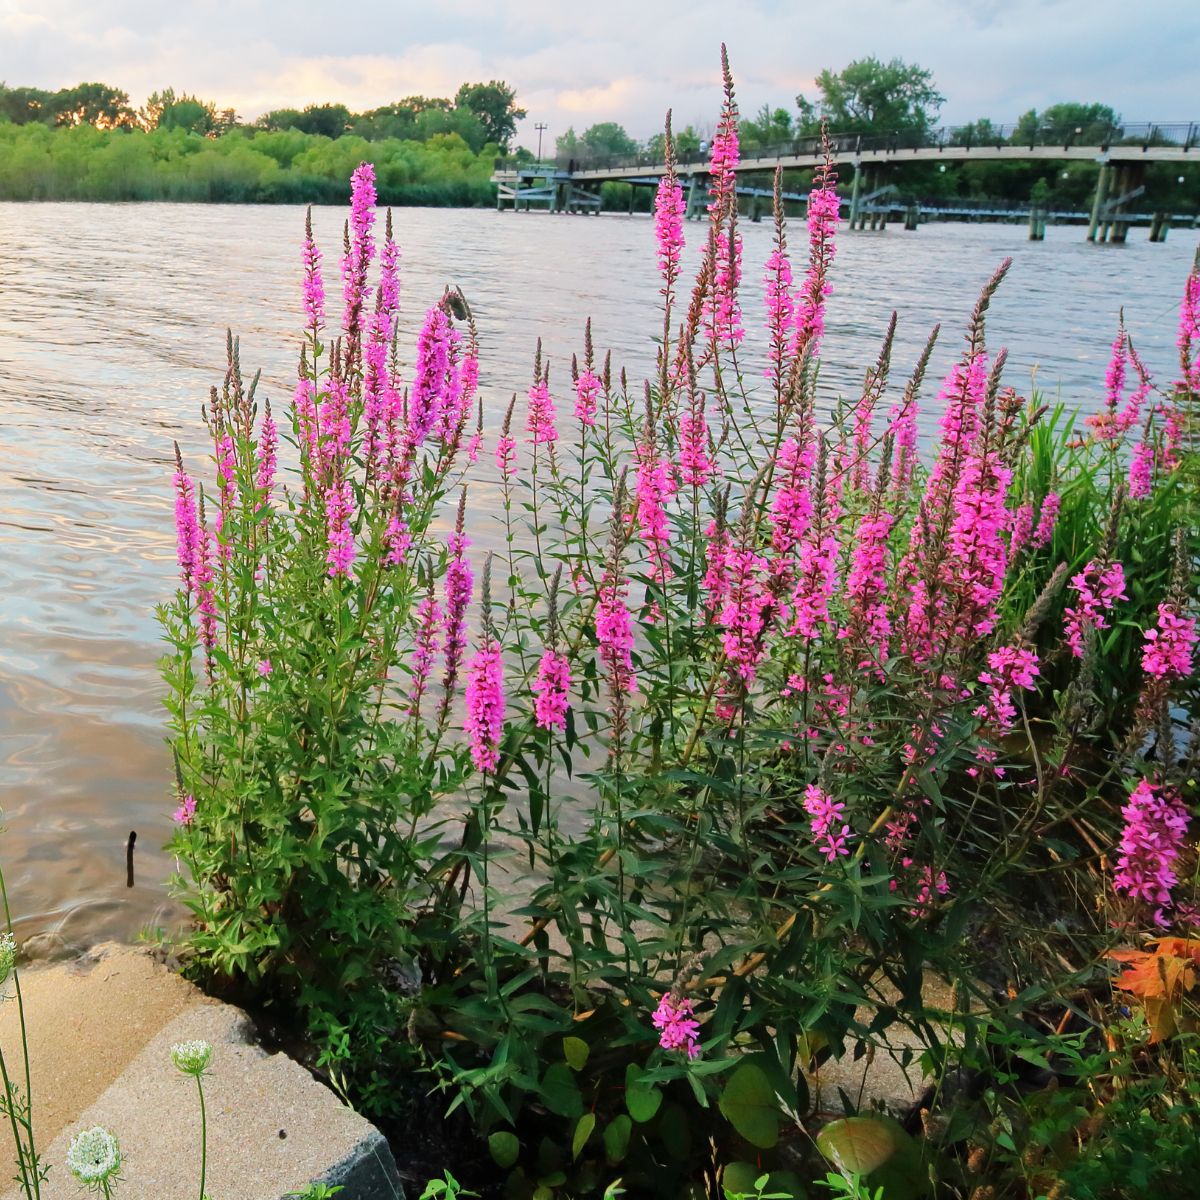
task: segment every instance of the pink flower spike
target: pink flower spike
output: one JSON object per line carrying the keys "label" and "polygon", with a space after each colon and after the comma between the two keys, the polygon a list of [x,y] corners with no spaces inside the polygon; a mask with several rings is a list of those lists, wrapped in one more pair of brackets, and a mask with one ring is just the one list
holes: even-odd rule
{"label": "pink flower spike", "polygon": [[535,694],[535,718],[538,728],[566,730],[566,715],[570,706],[569,693],[571,682],[569,664],[565,655],[548,646],[542,655],[532,687]]}
{"label": "pink flower spike", "polygon": [[172,815],[173,822],[182,827],[187,827],[193,823],[196,811],[196,801],[193,795],[188,795],[183,798],[182,802]]}
{"label": "pink flower spike", "polygon": [[488,639],[475,654],[468,665],[465,693],[466,715],[464,726],[469,738],[472,762],[479,771],[494,772],[499,764],[499,748],[503,730],[505,702],[503,688],[503,666],[500,647],[494,642]]}
{"label": "pink flower spike", "polygon": [[270,659],[267,658],[260,661],[257,665],[257,671],[260,677],[268,677],[273,672],[273,667]]}

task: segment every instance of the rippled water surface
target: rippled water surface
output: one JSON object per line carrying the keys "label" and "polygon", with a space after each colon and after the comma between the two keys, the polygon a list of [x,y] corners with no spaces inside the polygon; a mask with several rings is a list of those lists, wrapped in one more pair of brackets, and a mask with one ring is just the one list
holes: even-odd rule
{"label": "rippled water surface", "polygon": [[[198,407],[222,371],[226,325],[241,334],[243,364],[264,367],[263,392],[283,406],[298,344],[298,242],[304,214],[295,208],[144,205],[0,205],[0,796],[6,823],[0,850],[23,935],[53,930],[73,942],[134,935],[141,927],[177,920],[162,885],[173,865],[158,849],[168,835],[170,763],[164,746],[154,609],[175,583],[169,471],[173,438],[195,465],[205,449]],[[1035,366],[1040,387],[1084,408],[1094,406],[1120,304],[1150,368],[1170,373],[1176,304],[1196,236],[1176,230],[1165,246],[1138,240],[1124,247],[1086,246],[1081,229],[1052,228],[1045,243],[1030,244],[1019,226],[930,225],[917,232],[844,236],[839,250],[823,380],[829,393],[860,378],[893,307],[901,314],[895,370],[906,373],[933,322],[944,323],[937,369],[946,367],[978,288],[1003,256],[1014,255],[1014,270],[992,309],[990,341],[1010,348],[1009,382],[1025,390]],[[657,291],[648,218],[517,215],[478,211],[400,210],[396,224],[403,251],[406,336],[448,281],[460,285],[473,303],[481,331],[484,393],[493,430],[510,393],[525,386],[535,337],[542,335],[561,382],[590,314],[598,343],[636,375],[647,370]],[[745,226],[746,279],[755,285],[769,249],[770,226]],[[342,214],[320,209],[314,216],[319,239],[337,255]],[[136,887],[125,887],[125,844],[130,829],[138,831]],[[762,318],[758,298],[747,298],[748,321]]]}

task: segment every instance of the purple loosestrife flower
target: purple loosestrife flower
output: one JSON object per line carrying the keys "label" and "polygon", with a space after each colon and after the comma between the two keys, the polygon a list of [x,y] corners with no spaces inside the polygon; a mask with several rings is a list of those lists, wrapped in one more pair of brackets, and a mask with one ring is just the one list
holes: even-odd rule
{"label": "purple loosestrife flower", "polygon": [[1156,447],[1151,437],[1147,436],[1135,446],[1130,463],[1128,482],[1130,496],[1135,499],[1145,499],[1152,493],[1157,463]]}
{"label": "purple loosestrife flower", "polygon": [[763,653],[763,639],[772,604],[766,584],[768,561],[750,547],[733,547],[728,553],[725,566],[727,585],[724,603],[718,618],[722,631],[722,648],[732,672],[745,688],[756,679],[758,665]]}
{"label": "purple loosestrife flower", "polygon": [[581,424],[587,427],[594,427],[598,406],[598,401],[603,389],[602,381],[597,377],[590,367],[585,367],[576,381],[576,398],[575,413]]}
{"label": "purple loosestrife flower", "polygon": [[547,375],[540,375],[529,388],[526,428],[533,445],[550,444],[556,442],[558,436],[555,424],[556,411],[554,403],[550,395]]}
{"label": "purple loosestrife flower", "polygon": [[535,719],[538,728],[565,731],[571,681],[569,663],[566,655],[549,646],[543,652],[532,687],[535,694]]}
{"label": "purple loosestrife flower", "polygon": [[779,558],[790,556],[807,533],[812,515],[812,507],[808,484],[813,464],[811,451],[803,448],[797,439],[789,437],[780,445],[776,462],[775,491],[771,504],[770,519],[772,530],[771,547]]}
{"label": "purple loosestrife flower", "polygon": [[671,136],[670,111],[668,111],[666,122],[667,173],[660,179],[656,193],[654,206],[658,264],[664,279],[663,294],[669,298],[679,274],[681,255],[685,244],[684,233],[684,221],[686,209],[683,192],[675,171],[673,141]]}
{"label": "purple loosestrife flower", "polygon": [[348,480],[337,480],[326,486],[325,500],[327,547],[326,562],[330,578],[349,577],[355,558],[355,547],[353,534],[354,502],[352,486]]}
{"label": "purple loosestrife flower", "polygon": [[309,328],[317,331],[325,324],[325,293],[321,270],[322,255],[313,238],[311,212],[311,208],[307,211],[305,227],[306,232],[303,248],[304,279],[302,288],[303,304]]}
{"label": "purple loosestrife flower", "polygon": [[667,993],[661,999],[652,1017],[652,1024],[659,1032],[659,1047],[669,1051],[683,1051],[688,1059],[695,1059],[699,1054],[699,1024],[694,1015],[694,1003],[687,997],[676,997],[673,993]]}
{"label": "purple loosestrife flower", "polygon": [[1153,787],[1147,778],[1138,782],[1122,812],[1124,823],[1114,881],[1114,889],[1153,908],[1153,919],[1160,927],[1168,924],[1165,911],[1172,903],[1171,890],[1177,881],[1174,868],[1185,840],[1189,817],[1187,808],[1174,791]]}
{"label": "purple loosestrife flower", "polygon": [[859,523],[845,588],[845,598],[849,609],[847,627],[838,635],[851,637],[869,653],[868,660],[859,664],[860,668],[871,665],[880,666],[887,661],[892,627],[888,606],[888,539],[896,517],[885,509],[865,514]]}
{"label": "purple loosestrife flower", "polygon": [[469,738],[472,761],[479,771],[494,772],[499,764],[499,746],[503,730],[505,702],[503,688],[503,665],[500,647],[486,634],[485,640],[468,665],[465,693],[466,713],[464,726]]}
{"label": "purple loosestrife flower", "polygon": [[497,467],[505,478],[509,478],[516,473],[516,441],[510,434],[502,434],[498,440],[495,451],[495,461]]}
{"label": "purple loosestrife flower", "polygon": [[684,483],[693,487],[703,487],[715,472],[715,464],[709,453],[709,434],[705,412],[705,400],[703,394],[693,391],[689,399],[688,409],[679,415],[679,474]]}
{"label": "purple loosestrife flower", "polygon": [[897,496],[905,496],[912,478],[913,467],[917,459],[917,421],[918,407],[915,396],[906,392],[905,396],[888,411],[888,429],[893,441],[893,456],[891,473],[893,490]]}
{"label": "purple loosestrife flower", "polygon": [[840,204],[836,190],[837,177],[827,158],[826,163],[818,169],[808,201],[807,220],[810,252],[809,265],[795,305],[796,326],[793,347],[793,355],[807,354],[811,359],[818,353],[825,326],[825,305],[832,288],[828,280],[829,270],[836,252],[835,241],[840,212]]}
{"label": "purple loosestrife flower", "polygon": [[1109,628],[1104,615],[1111,611],[1117,601],[1127,600],[1122,563],[1116,562],[1103,567],[1091,560],[1083,570],[1071,579],[1070,585],[1079,598],[1075,605],[1066,607],[1064,611],[1064,630],[1067,643],[1074,657],[1083,658],[1086,631]]}
{"label": "purple loosestrife flower", "polygon": [[670,530],[665,507],[675,492],[668,465],[659,455],[654,440],[652,420],[647,416],[643,437],[635,449],[637,464],[635,488],[637,527],[651,563],[649,578],[654,581],[666,581],[672,577],[673,571],[669,560]]}
{"label": "purple loosestrife flower", "polygon": [[705,554],[706,570],[702,583],[705,594],[705,610],[712,618],[722,611],[728,591],[728,566],[731,547],[730,532],[715,521],[710,522],[706,530],[706,541]]}
{"label": "purple loosestrife flower", "polygon": [[740,161],[739,132],[739,116],[726,54],[723,47],[722,58],[725,97],[717,129],[713,137],[709,173],[710,254],[713,270],[710,292],[703,305],[703,314],[710,341],[717,345],[737,345],[744,337],[738,299],[741,271],[742,243],[737,228],[736,172]]}
{"label": "purple loosestrife flower", "polygon": [[1177,390],[1200,393],[1200,262],[1195,262],[1187,279],[1181,304],[1177,345],[1180,355],[1181,377],[1177,384]]}
{"label": "purple loosestrife flower", "polygon": [[418,606],[416,613],[417,628],[414,643],[411,680],[412,713],[418,712],[421,699],[427,689],[432,667],[440,646],[440,632],[443,618],[441,608],[431,588]]}
{"label": "purple loosestrife flower", "polygon": [[1113,341],[1105,377],[1105,411],[1087,415],[1085,422],[1098,440],[1111,441],[1116,439],[1121,432],[1118,426],[1118,410],[1122,402],[1125,388],[1129,341],[1122,314],[1116,337]]}
{"label": "purple loosestrife flower", "polygon": [[188,795],[183,798],[181,803],[172,815],[172,820],[178,825],[182,827],[190,826],[194,821],[196,810],[196,801],[193,795]]}
{"label": "purple loosestrife flower", "polygon": [[634,640],[631,616],[626,604],[626,584],[610,578],[600,586],[595,613],[595,625],[599,657],[609,673],[614,692],[633,695],[637,690],[637,681],[633,670],[632,655]]}
{"label": "purple loosestrife flower", "polygon": [[260,661],[257,665],[257,672],[259,676],[265,678],[270,676],[273,671],[273,667],[271,659],[267,658]]}
{"label": "purple loosestrife flower", "polygon": [[353,342],[362,344],[362,313],[367,294],[366,285],[368,268],[374,257],[374,242],[372,230],[375,219],[376,195],[374,165],[364,161],[351,174],[351,213],[349,225],[350,239],[348,251],[342,261],[343,292],[345,307],[343,326]]}
{"label": "purple loosestrife flower", "polygon": [[177,448],[177,470],[175,475],[176,501],[175,507],[178,559],[184,584],[189,595],[194,597],[200,620],[200,638],[207,652],[211,652],[216,643],[217,608],[214,586],[215,577],[211,560],[211,538],[204,524],[202,504],[198,506],[194,486],[182,467]]}
{"label": "purple loosestrife flower", "polygon": [[444,664],[442,712],[447,712],[452,698],[459,668],[466,645],[465,628],[465,616],[473,591],[473,573],[466,556],[466,549],[469,543],[462,531],[465,502],[465,494],[459,505],[459,517],[455,531],[448,537],[449,561],[445,572],[444,637],[443,642]]}
{"label": "purple loosestrife flower", "polygon": [[256,506],[261,509],[270,505],[277,466],[278,432],[268,399],[265,403],[257,451],[258,459],[256,478],[256,486],[262,495]]}
{"label": "purple loosestrife flower", "polygon": [[1009,731],[1015,724],[1017,713],[1013,700],[1013,689],[1036,690],[1036,678],[1039,674],[1038,656],[1032,648],[1020,645],[1002,647],[988,655],[988,670],[979,674],[979,680],[987,689],[984,703],[974,709],[974,715],[1001,732]]}
{"label": "purple loosestrife flower", "polygon": [[448,381],[451,370],[451,345],[456,336],[447,314],[439,304],[429,309],[418,337],[414,377],[409,400],[408,423],[408,440],[412,446],[419,447],[442,418],[448,399]]}
{"label": "purple loosestrife flower", "polygon": [[1034,549],[1040,549],[1046,546],[1051,540],[1057,520],[1061,505],[1061,498],[1057,492],[1049,492],[1043,500],[1037,525],[1033,533],[1029,544]]}
{"label": "purple loosestrife flower", "polygon": [[1197,640],[1197,627],[1195,619],[1180,613],[1177,606],[1170,602],[1159,603],[1156,626],[1144,631],[1143,668],[1148,675],[1160,680],[1185,679],[1191,676],[1193,668],[1193,656]]}
{"label": "purple loosestrife flower", "polygon": [[836,800],[815,783],[806,787],[803,805],[810,819],[810,827],[815,845],[829,863],[849,855],[848,840],[851,835],[850,826],[844,822],[845,803]]}
{"label": "purple loosestrife flower", "polygon": [[795,308],[792,292],[793,280],[792,267],[787,253],[782,226],[777,224],[777,240],[767,261],[764,275],[769,341],[767,376],[775,388],[777,397],[781,398],[787,371],[786,363]]}

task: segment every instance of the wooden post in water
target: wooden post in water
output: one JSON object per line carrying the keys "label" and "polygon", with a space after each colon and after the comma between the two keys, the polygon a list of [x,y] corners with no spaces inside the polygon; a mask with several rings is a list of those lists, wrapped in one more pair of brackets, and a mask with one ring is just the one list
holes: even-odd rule
{"label": "wooden post in water", "polygon": [[1107,197],[1109,186],[1109,176],[1111,168],[1107,162],[1101,162],[1099,170],[1087,236],[1087,240],[1094,243],[1097,239],[1097,232],[1103,207]]}
{"label": "wooden post in water", "polygon": [[854,231],[859,217],[859,199],[861,191],[861,179],[862,169],[857,160],[854,164],[854,172],[850,202],[849,217],[849,228]]}
{"label": "wooden post in water", "polygon": [[1029,219],[1029,241],[1043,241],[1045,237],[1046,221],[1045,211],[1039,204],[1031,204]]}
{"label": "wooden post in water", "polygon": [[1168,231],[1170,227],[1170,221],[1169,214],[1162,212],[1155,212],[1152,217],[1150,226],[1149,241],[1153,243],[1161,243],[1166,241]]}
{"label": "wooden post in water", "polygon": [[904,227],[905,231],[915,231],[918,229],[920,209],[916,204],[908,207],[905,214]]}

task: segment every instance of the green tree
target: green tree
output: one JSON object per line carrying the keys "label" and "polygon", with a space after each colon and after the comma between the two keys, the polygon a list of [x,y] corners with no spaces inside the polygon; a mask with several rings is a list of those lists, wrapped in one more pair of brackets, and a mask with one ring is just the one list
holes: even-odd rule
{"label": "green tree", "polygon": [[214,103],[200,100],[197,96],[187,94],[177,95],[173,88],[169,87],[152,93],[138,115],[140,124],[147,130],[161,129],[170,130],[176,129],[204,134],[213,132],[217,124],[217,115]]}
{"label": "green tree", "polygon": [[636,153],[639,148],[638,144],[621,125],[615,122],[602,122],[589,127],[578,140],[580,149],[583,153],[597,155],[619,155]]}
{"label": "green tree", "polygon": [[740,140],[746,146],[767,146],[791,140],[795,132],[792,114],[787,109],[780,107],[772,110],[768,104],[763,104],[756,116],[742,121],[740,128]]}
{"label": "green tree", "polygon": [[479,121],[484,133],[485,141],[494,143],[503,150],[507,150],[509,144],[516,131],[516,123],[527,115],[526,110],[517,106],[514,89],[502,81],[493,80],[486,83],[463,84],[455,95],[455,107],[468,109]]}
{"label": "green tree", "polygon": [[130,127],[136,123],[136,115],[129,106],[127,93],[102,83],[91,82],[78,84],[73,88],[59,90],[52,99],[56,111],[55,123],[59,125],[74,125],[87,124],[102,128]]}
{"label": "green tree", "polygon": [[566,132],[555,139],[555,147],[558,155],[564,157],[578,157],[581,152],[580,140],[572,125]]}
{"label": "green tree", "polygon": [[1059,103],[1049,107],[1040,114],[1032,109],[1021,116],[1012,139],[1014,144],[1057,144],[1098,145],[1107,144],[1120,124],[1120,118],[1111,107],[1103,104]]}
{"label": "green tree", "polygon": [[946,98],[935,88],[931,71],[895,58],[886,63],[872,56],[852,62],[839,73],[824,69],[815,80],[821,97],[816,104],[799,94],[795,99],[801,114],[802,133],[814,133],[819,127],[819,118],[824,117],[833,133],[861,133],[928,132]]}

